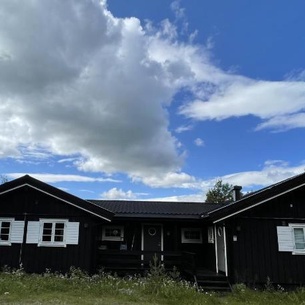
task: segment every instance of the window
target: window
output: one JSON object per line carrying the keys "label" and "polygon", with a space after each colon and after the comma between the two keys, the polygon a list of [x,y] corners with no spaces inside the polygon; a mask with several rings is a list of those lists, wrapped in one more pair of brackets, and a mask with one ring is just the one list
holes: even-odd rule
{"label": "window", "polygon": [[12,219],[0,219],[0,245],[11,245],[11,233]]}
{"label": "window", "polygon": [[289,225],[292,229],[293,233],[293,245],[294,251],[293,251],[295,254],[300,253],[305,253],[305,225],[299,224],[291,224]]}
{"label": "window", "polygon": [[66,246],[65,237],[65,235],[67,220],[40,220],[40,239],[39,246]]}
{"label": "window", "polygon": [[200,228],[182,228],[181,234],[182,232],[181,239],[182,243],[202,243],[202,233]]}
{"label": "window", "polygon": [[305,224],[289,224],[289,226],[287,226],[277,227],[278,243],[280,253],[281,252],[290,252],[293,254],[305,254]]}
{"label": "window", "polygon": [[124,239],[124,230],[123,226],[105,226],[103,227],[102,240],[115,241],[123,241]]}

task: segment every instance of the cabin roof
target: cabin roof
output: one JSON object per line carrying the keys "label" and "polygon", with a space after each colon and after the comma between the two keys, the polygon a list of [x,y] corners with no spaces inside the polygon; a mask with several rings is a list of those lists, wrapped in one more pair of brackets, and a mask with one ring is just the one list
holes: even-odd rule
{"label": "cabin roof", "polygon": [[239,200],[226,205],[215,209],[208,212],[209,217],[210,216],[214,223],[221,221],[236,215],[271,200],[284,194],[305,186],[305,173],[302,173],[269,186],[262,189],[246,195]]}
{"label": "cabin roof", "polygon": [[87,200],[104,208],[113,212],[116,217],[149,218],[169,218],[194,219],[203,218],[207,216],[209,211],[220,207],[220,204],[215,204],[200,202],[177,202],[155,201],[135,201],[113,200]]}
{"label": "cabin roof", "polygon": [[114,214],[110,211],[100,206],[95,205],[87,201],[68,193],[34,178],[28,175],[26,175],[11,181],[5,183],[0,186],[0,197],[5,194],[14,190],[25,187],[29,187],[62,201],[68,204],[84,211],[90,214],[94,215],[107,221],[111,221]]}

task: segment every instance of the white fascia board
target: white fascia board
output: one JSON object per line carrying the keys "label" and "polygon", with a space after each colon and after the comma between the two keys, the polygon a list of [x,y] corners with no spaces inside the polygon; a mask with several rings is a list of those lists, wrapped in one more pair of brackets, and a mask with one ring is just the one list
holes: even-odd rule
{"label": "white fascia board", "polygon": [[214,224],[219,222],[236,215],[241,213],[252,208],[260,205],[264,203],[280,196],[285,194],[302,187],[305,186],[305,183],[304,183],[300,185],[285,191],[278,194],[274,196],[268,198],[250,206],[238,211],[221,218],[214,221],[213,222]]}
{"label": "white fascia board", "polygon": [[[59,200],[75,207],[82,210],[87,212],[91,214],[109,222],[111,222],[111,220],[107,218],[90,211],[75,204],[69,201],[63,199],[59,197],[44,191],[38,188],[31,185],[31,184],[26,183],[24,184],[23,184],[5,191],[1,192],[0,195],[4,194],[9,192],[20,188],[26,186],[30,187],[41,192]],[[78,199],[82,200],[81,198]],[[88,202],[89,204],[91,203],[89,202]]]}

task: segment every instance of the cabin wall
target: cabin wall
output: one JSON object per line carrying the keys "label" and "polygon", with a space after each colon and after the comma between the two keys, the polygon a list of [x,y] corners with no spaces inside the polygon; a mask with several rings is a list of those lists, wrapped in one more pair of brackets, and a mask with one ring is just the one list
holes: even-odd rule
{"label": "cabin wall", "polygon": [[305,223],[305,189],[303,188],[274,199],[269,202],[242,213],[226,222],[228,246],[228,258],[229,272],[232,282],[244,282],[252,285],[259,284],[263,284],[269,281],[281,284],[291,284],[298,285],[305,282],[305,255],[295,255],[290,252],[279,252],[278,245],[277,226],[287,226],[292,223]]}
{"label": "cabin wall", "polygon": [[[83,270],[90,272],[95,268],[94,263],[94,251],[95,227],[100,221],[97,217],[91,216],[84,211],[70,205],[57,199],[30,187],[24,187],[1,195],[0,200],[0,217],[9,217],[25,222],[24,243],[14,243],[10,246],[0,245],[0,267],[7,266],[14,268],[19,268],[21,263],[26,272],[43,273],[47,268],[52,271],[67,272],[71,266],[79,267]],[[29,222],[47,219],[67,219],[71,222],[79,222],[79,239],[77,245],[66,245],[66,247],[54,247],[38,246],[38,244],[28,244],[25,240],[26,232]]]}

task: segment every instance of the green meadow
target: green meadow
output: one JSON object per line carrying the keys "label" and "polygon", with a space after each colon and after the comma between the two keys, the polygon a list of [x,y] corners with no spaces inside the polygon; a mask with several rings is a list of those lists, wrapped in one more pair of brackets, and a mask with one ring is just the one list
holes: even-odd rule
{"label": "green meadow", "polygon": [[89,276],[77,269],[72,269],[69,273],[65,275],[47,272],[41,275],[33,274],[26,274],[22,270],[12,271],[2,271],[0,274],[0,304],[79,304],[122,305],[170,305],[233,304],[257,304],[272,305],[289,304],[294,305],[301,304],[305,305],[305,289],[300,288],[289,292],[280,287],[274,287],[270,284],[263,290],[248,289],[245,285],[241,284],[234,286],[231,293],[222,294],[214,292],[203,291],[197,288],[191,283],[179,279],[176,273],[172,275],[167,275],[163,272],[149,272],[146,277],[136,276],[122,278],[101,272],[97,275]]}

